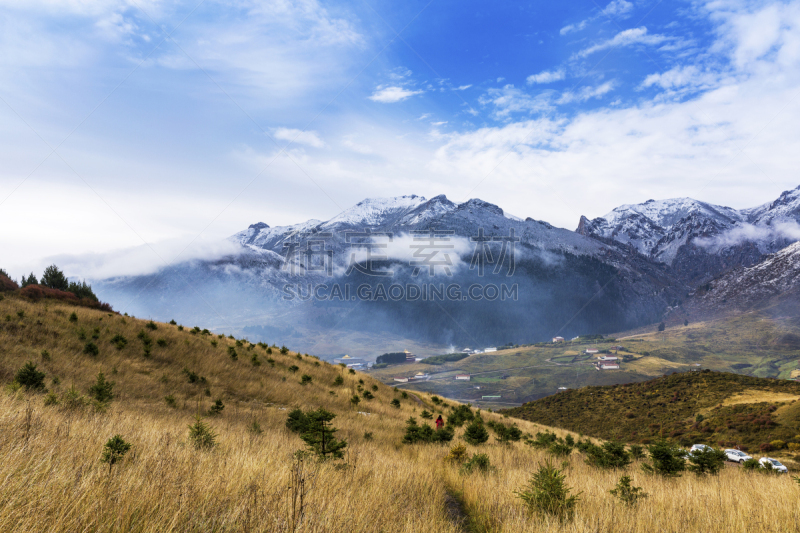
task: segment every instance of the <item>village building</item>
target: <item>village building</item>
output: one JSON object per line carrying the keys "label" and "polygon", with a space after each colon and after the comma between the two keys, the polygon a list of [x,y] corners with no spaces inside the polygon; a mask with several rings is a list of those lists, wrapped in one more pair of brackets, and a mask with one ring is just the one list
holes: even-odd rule
{"label": "village building", "polygon": [[458,374],[455,376],[455,380],[459,380],[470,381],[471,379],[471,375],[469,374]]}
{"label": "village building", "polygon": [[616,370],[620,369],[620,365],[616,362],[612,361],[599,361],[596,365],[598,370]]}
{"label": "village building", "polygon": [[407,377],[395,377],[392,379],[396,382],[401,383],[407,383],[409,382],[409,378]]}
{"label": "village building", "polygon": [[605,362],[617,362],[618,358],[616,356],[612,356],[602,355],[604,356],[599,356],[598,361]]}
{"label": "village building", "polygon": [[595,348],[587,348],[585,351],[586,354],[595,354],[599,353],[599,349]]}
{"label": "village building", "polygon": [[482,350],[486,353],[495,352],[497,351],[497,348],[495,347],[489,347]]}
{"label": "village building", "polygon": [[346,355],[341,358],[335,358],[334,361],[335,364],[343,364],[350,368],[362,368],[367,366],[367,361],[362,358],[352,357]]}
{"label": "village building", "polygon": [[412,379],[417,380],[426,379],[428,376],[428,374],[422,372],[418,372],[418,373],[414,375]]}
{"label": "village building", "polygon": [[553,343],[561,343],[565,342],[565,340],[564,338],[560,336],[553,337],[552,342]]}
{"label": "village building", "polygon": [[417,361],[417,360],[416,356],[407,350],[403,350],[406,356],[406,363],[413,363]]}

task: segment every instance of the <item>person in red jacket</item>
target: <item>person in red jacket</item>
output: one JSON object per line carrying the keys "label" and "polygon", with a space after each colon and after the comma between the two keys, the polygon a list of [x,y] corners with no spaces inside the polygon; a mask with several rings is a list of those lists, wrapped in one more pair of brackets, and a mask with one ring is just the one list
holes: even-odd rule
{"label": "person in red jacket", "polygon": [[436,426],[436,430],[438,430],[442,428],[444,424],[443,420],[441,415],[439,415],[435,422]]}

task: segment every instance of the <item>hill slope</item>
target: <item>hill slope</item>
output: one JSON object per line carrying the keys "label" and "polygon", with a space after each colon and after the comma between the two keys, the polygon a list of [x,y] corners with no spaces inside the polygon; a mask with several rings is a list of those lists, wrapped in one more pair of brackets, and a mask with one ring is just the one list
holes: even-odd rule
{"label": "hill slope", "polygon": [[[468,445],[467,454],[485,453],[494,469],[484,474],[461,474],[459,464],[444,461],[449,445],[401,443],[406,418],[421,415],[422,408],[453,414],[424,393],[416,400],[371,379],[293,352],[267,354],[264,347],[182,330],[174,325],[146,321],[46,300],[35,303],[7,294],[0,300],[0,459],[0,530],[20,533],[92,531],[115,532],[412,532],[457,533],[467,531],[550,532],[558,523],[531,517],[513,491],[524,488],[536,464],[548,459],[547,453],[518,442]],[[794,482],[727,469],[714,484],[686,476],[675,481],[643,476],[635,463],[627,472],[650,495],[646,505],[621,513],[609,491],[621,473],[594,470],[575,452],[566,459],[568,484],[582,495],[571,528],[575,531],[757,531],[762,523],[786,532],[795,526]],[[295,452],[306,448],[300,438],[286,427],[287,414],[294,405],[306,409],[324,406],[336,415],[332,424],[348,443],[344,460],[320,462],[308,457],[300,462]],[[9,381],[28,360],[46,373],[47,394],[23,390]],[[187,427],[199,411],[217,435],[217,445],[209,451],[193,448]],[[101,371],[114,382],[114,399],[106,407],[80,401]],[[117,433],[132,445],[131,451],[113,467],[100,461],[104,443]],[[352,408],[350,399],[362,386],[375,397]],[[674,493],[690,493],[707,504],[687,507]],[[545,428],[519,420],[521,430],[530,435]],[[219,415],[206,414],[218,397],[226,405]],[[484,411],[483,420],[507,423],[512,421]],[[141,332],[153,339],[146,357]],[[464,428],[458,428],[453,444],[462,442]],[[237,352],[237,360],[230,359],[229,347]],[[312,380],[301,386],[303,373]],[[262,365],[251,364],[255,353]]]}
{"label": "hill slope", "polygon": [[704,370],[704,371],[677,373],[643,382],[601,387],[587,387],[567,391],[505,411],[509,415],[602,438],[647,444],[661,437],[672,439],[685,446],[701,443],[727,447],[739,446],[750,451],[770,451],[769,442],[778,440],[795,443],[800,449],[800,383],[794,381],[767,379]]}

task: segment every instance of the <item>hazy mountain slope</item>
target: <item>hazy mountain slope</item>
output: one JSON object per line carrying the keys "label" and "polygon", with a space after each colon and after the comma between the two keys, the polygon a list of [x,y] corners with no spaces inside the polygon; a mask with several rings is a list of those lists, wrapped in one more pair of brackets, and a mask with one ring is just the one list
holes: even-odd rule
{"label": "hazy mountain slope", "polygon": [[[260,222],[231,237],[244,248],[242,254],[213,262],[186,263],[148,276],[100,281],[95,287],[104,298],[133,302],[131,309],[137,315],[210,324],[219,331],[246,331],[256,339],[292,343],[306,350],[326,345],[335,353],[351,353],[359,348],[375,356],[371,347],[322,344],[328,332],[362,332],[381,338],[414,339],[422,343],[486,345],[544,339],[557,333],[572,335],[621,329],[658,320],[669,301],[679,298],[688,290],[672,278],[667,269],[643,257],[632,256],[619,248],[533,219],[522,220],[506,215],[501,207],[476,199],[457,205],[441,196],[428,200],[416,196],[366,200],[325,222],[311,220],[298,225],[272,228]],[[427,291],[424,296],[393,298],[384,293],[390,288]],[[355,297],[359,286],[367,287],[367,298]],[[425,263],[426,258],[442,262],[431,270]],[[477,287],[479,299],[469,296],[469,287]],[[458,290],[441,296],[447,286]],[[371,258],[371,269],[353,267],[366,265]],[[320,299],[312,291],[325,290]],[[493,297],[505,289],[505,298]],[[336,285],[339,297],[331,291]],[[486,298],[481,291],[488,286]]]}

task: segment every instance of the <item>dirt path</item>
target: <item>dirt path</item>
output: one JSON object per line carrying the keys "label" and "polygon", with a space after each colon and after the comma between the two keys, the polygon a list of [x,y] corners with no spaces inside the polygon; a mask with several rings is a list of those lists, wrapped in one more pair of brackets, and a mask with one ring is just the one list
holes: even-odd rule
{"label": "dirt path", "polygon": [[462,504],[456,496],[449,489],[445,493],[445,511],[450,521],[453,522],[462,533],[472,533],[472,529],[469,525],[469,518]]}
{"label": "dirt path", "polygon": [[406,391],[410,397],[416,401],[420,406],[425,406],[425,405],[418,396],[410,392]]}

